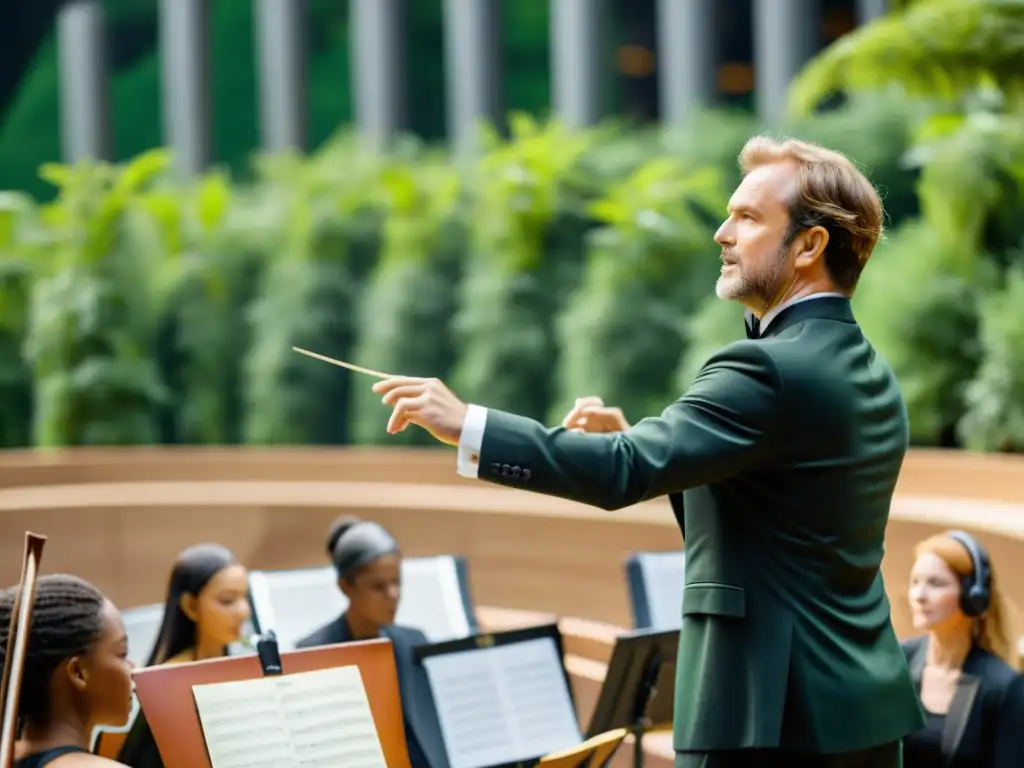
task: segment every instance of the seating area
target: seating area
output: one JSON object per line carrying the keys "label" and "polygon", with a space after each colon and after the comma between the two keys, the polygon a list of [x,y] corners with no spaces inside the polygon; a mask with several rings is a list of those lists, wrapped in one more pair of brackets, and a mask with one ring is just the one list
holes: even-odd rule
{"label": "seating area", "polygon": [[[69,571],[88,576],[124,610],[133,660],[145,660],[155,638],[169,566],[179,550],[197,541],[216,540],[233,549],[249,567],[254,630],[275,629],[284,649],[345,605],[320,544],[328,525],[340,513],[381,521],[402,543],[405,554],[400,622],[420,628],[432,642],[557,622],[578,720],[583,730],[590,723],[617,637],[636,629],[678,628],[685,554],[667,502],[660,500],[610,513],[563,501],[460,480],[452,469],[453,456],[446,451],[187,450],[6,453],[0,460],[0,574],[6,582],[16,581],[22,532],[32,530],[48,534],[46,572]],[[980,538],[998,561],[1013,600],[1024,605],[1024,482],[1024,462],[1005,457],[913,453],[909,458],[887,534],[885,573],[899,635],[911,631],[903,607],[913,541],[948,527],[966,528]],[[672,765],[671,734],[658,732],[644,739],[647,765],[658,768]],[[631,765],[629,736],[610,764]]]}

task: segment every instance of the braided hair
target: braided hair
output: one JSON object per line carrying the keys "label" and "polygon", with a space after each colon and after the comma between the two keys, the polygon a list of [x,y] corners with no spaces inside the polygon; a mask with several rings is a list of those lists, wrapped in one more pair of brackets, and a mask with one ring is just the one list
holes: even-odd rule
{"label": "braided hair", "polygon": [[[101,635],[105,597],[95,586],[73,575],[56,574],[41,576],[37,581],[26,657],[22,674],[17,727],[19,735],[27,721],[37,725],[48,725],[51,717],[50,687],[55,671],[69,658],[86,653]],[[9,637],[11,618],[20,588],[16,586],[0,590],[0,665],[5,660],[11,638]]]}

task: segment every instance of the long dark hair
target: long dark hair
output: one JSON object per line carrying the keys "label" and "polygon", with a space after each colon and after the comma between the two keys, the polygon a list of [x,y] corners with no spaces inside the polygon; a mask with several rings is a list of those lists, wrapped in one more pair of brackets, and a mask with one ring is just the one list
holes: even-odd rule
{"label": "long dark hair", "polygon": [[170,577],[163,618],[156,642],[148,660],[146,666],[162,663],[197,644],[197,628],[195,622],[184,613],[181,604],[183,594],[198,595],[214,576],[223,569],[237,562],[233,553],[220,544],[204,543],[190,547],[179,554]]}

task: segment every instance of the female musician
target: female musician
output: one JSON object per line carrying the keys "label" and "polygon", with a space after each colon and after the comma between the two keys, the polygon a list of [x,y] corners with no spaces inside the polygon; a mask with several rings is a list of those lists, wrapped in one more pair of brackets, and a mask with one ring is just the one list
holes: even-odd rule
{"label": "female musician", "polygon": [[344,613],[300,641],[297,647],[304,648],[382,637],[388,638],[392,644],[399,681],[408,750],[412,768],[449,768],[435,707],[425,671],[415,660],[413,649],[429,642],[420,630],[394,624],[400,598],[402,558],[397,541],[379,524],[344,516],[334,522],[328,536],[326,547],[338,577],[338,587],[348,599],[348,606]]}
{"label": "female musician", "polygon": [[[96,587],[74,575],[44,575],[38,579],[20,693],[17,729],[19,740],[15,768],[68,768],[118,765],[112,761],[90,754],[88,748],[93,728],[99,725],[118,727],[125,725],[131,710],[131,663],[128,659],[127,637],[121,615]],[[18,588],[0,590],[0,665],[8,648],[10,623]]]}
{"label": "female musician", "polygon": [[171,573],[163,619],[154,648],[145,666],[221,657],[226,655],[228,646],[240,640],[250,613],[247,570],[226,547],[215,544],[200,544],[182,551]]}
{"label": "female musician", "polygon": [[914,627],[927,633],[903,643],[927,719],[927,726],[904,739],[904,768],[1018,768],[1024,765],[1024,676],[1016,671],[1018,635],[1012,625],[1013,607],[1001,591],[986,550],[975,538],[959,530],[928,538],[918,544],[910,584],[910,603]]}
{"label": "female musician", "polygon": [[[146,666],[181,663],[225,656],[230,645],[240,640],[250,613],[248,597],[248,572],[229,549],[216,544],[199,544],[184,550],[179,556],[171,573],[161,627]],[[163,768],[163,764],[144,715],[139,712],[118,755],[119,762],[134,768]]]}

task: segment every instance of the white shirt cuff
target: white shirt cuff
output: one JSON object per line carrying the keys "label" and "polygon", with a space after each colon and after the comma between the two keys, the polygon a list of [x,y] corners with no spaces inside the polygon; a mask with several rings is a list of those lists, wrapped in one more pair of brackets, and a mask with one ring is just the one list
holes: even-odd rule
{"label": "white shirt cuff", "polygon": [[482,445],[487,416],[487,409],[483,407],[469,404],[467,410],[458,447],[458,475],[473,479],[478,478],[480,453]]}

